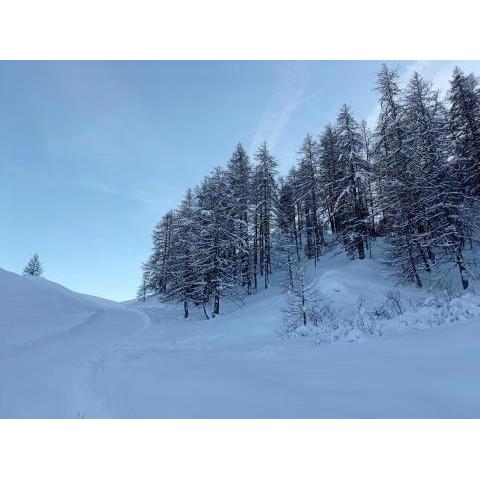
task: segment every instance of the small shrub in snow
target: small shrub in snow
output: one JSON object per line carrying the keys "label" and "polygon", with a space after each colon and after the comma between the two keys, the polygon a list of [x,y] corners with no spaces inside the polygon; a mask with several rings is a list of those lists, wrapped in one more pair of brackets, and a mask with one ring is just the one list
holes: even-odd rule
{"label": "small shrub in snow", "polygon": [[400,315],[404,313],[404,308],[402,307],[401,296],[399,290],[391,290],[386,294],[387,302],[387,308],[388,308],[392,311],[394,315]]}
{"label": "small shrub in snow", "polygon": [[[449,290],[428,298],[422,301],[402,297],[398,289],[387,292],[384,302],[377,306],[367,309],[365,298],[361,295],[357,301],[356,307],[352,311],[344,312],[334,310],[328,298],[320,293],[315,282],[297,290],[288,292],[287,303],[284,312],[283,326],[280,332],[282,336],[293,337],[312,337],[316,343],[321,344],[336,342],[351,342],[358,341],[371,336],[381,336],[384,329],[395,330],[409,328],[422,329],[470,319],[475,317],[480,318],[480,301],[476,300],[479,296],[472,293],[456,296]],[[304,297],[304,302],[302,305],[302,292]]]}
{"label": "small shrub in snow", "polygon": [[389,320],[394,317],[392,313],[384,304],[381,305],[373,308],[370,312],[371,316],[377,320]]}
{"label": "small shrub in snow", "polygon": [[330,304],[325,297],[320,292],[316,282],[306,285],[303,281],[297,288],[289,290],[287,293],[285,306],[283,310],[284,318],[283,331],[286,333],[292,333],[301,328],[300,332],[300,336],[306,336],[306,332],[312,332],[312,328],[317,329],[323,332],[327,332],[338,328],[335,316]]}
{"label": "small shrub in snow", "polygon": [[414,300],[408,299],[409,307],[404,304],[401,298],[401,293],[397,290],[391,290],[387,292],[385,301],[381,305],[377,306],[370,310],[369,314],[376,323],[380,323],[386,320],[391,320],[403,314],[410,306],[411,310],[419,306],[412,301]]}
{"label": "small shrub in snow", "polygon": [[426,328],[470,319],[475,316],[480,317],[480,306],[479,301],[475,302],[474,297],[470,294],[459,297],[455,297],[450,299],[444,295],[440,295],[428,298],[421,307],[406,312],[398,319],[403,323],[412,328]]}
{"label": "small shrub in snow", "polygon": [[365,305],[365,299],[362,295],[358,299],[357,304],[355,322],[355,329],[365,334],[370,335],[381,334],[381,333],[377,326],[377,322],[376,315],[371,312],[367,312]]}
{"label": "small shrub in snow", "polygon": [[408,299],[401,301],[399,294],[388,293],[386,301],[381,305],[376,307],[370,311],[371,316],[375,318],[380,332],[382,328],[428,328],[441,325],[447,323],[452,323],[469,319],[476,315],[480,318],[480,303],[473,300],[476,297],[470,293],[460,296],[456,296],[451,290],[446,290],[439,294],[429,297],[421,302]]}

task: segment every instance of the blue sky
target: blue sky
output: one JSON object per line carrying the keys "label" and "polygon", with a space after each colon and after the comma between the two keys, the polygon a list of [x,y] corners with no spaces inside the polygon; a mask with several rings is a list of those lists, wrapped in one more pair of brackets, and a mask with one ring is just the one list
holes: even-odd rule
{"label": "blue sky", "polygon": [[[215,166],[225,164],[240,140],[251,154],[260,141],[266,140],[284,172],[294,163],[296,151],[307,131],[317,135],[326,123],[334,120],[342,103],[349,104],[358,118],[374,119],[376,115],[375,74],[382,62],[343,61],[339,62],[236,62],[0,62],[0,267],[20,273],[32,253],[38,252],[43,263],[46,277],[74,290],[117,300],[132,299],[140,279],[140,263],[148,257],[151,247],[151,231],[162,214],[179,203],[187,187],[194,186]],[[480,72],[479,62],[447,62],[387,62],[398,66],[403,81],[415,68],[445,91],[454,63],[469,71]]]}

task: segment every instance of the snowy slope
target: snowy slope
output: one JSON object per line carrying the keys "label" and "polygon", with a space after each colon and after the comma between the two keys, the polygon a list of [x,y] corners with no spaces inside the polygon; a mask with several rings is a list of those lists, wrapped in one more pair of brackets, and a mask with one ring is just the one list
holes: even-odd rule
{"label": "snowy slope", "polygon": [[[446,303],[442,309],[430,306],[431,293],[408,287],[400,287],[382,273],[378,260],[351,262],[341,255],[321,259],[315,273],[310,265],[310,277],[315,277],[338,311],[353,316],[359,296],[364,297],[365,305],[372,307],[381,302],[389,290],[398,288],[405,300],[425,304],[409,311],[385,327],[382,337],[363,338],[353,343],[346,341],[319,346],[310,338],[283,339],[278,336],[284,299],[278,286],[249,298],[245,307],[226,307],[220,318],[205,320],[199,310],[194,319],[181,319],[181,309],[162,305],[154,298],[135,304],[152,318],[151,327],[135,336],[112,355],[103,359],[95,380],[97,390],[111,414],[121,417],[341,417],[480,417],[480,300],[471,295]],[[433,329],[439,318],[446,323]]]}
{"label": "snowy slope", "polygon": [[[222,314],[206,321],[201,310],[193,309],[192,317],[184,321],[180,307],[160,304],[156,298],[122,305],[74,293],[45,280],[25,278],[0,270],[0,417],[14,417],[227,418],[424,417],[480,417],[480,299],[472,294],[448,300],[439,307],[435,305],[433,293],[404,286],[399,289],[404,303],[412,305],[404,314],[382,325],[383,335],[342,338],[334,343],[318,344],[315,337],[283,337],[279,335],[284,297],[278,284],[247,299],[245,307],[222,303]],[[342,255],[322,257],[316,270],[309,264],[308,278],[315,278],[337,312],[346,317],[355,314],[359,296],[363,297],[366,308],[378,306],[390,290],[399,288],[382,272],[375,253],[374,259],[352,262]]]}
{"label": "snowy slope", "polygon": [[59,285],[40,278],[24,277],[0,269],[0,417],[76,417],[80,411],[78,403],[82,404],[88,400],[83,397],[82,385],[84,374],[97,354],[112,347],[131,333],[137,331],[148,323],[148,319],[140,312],[133,312],[113,302],[72,292]]}

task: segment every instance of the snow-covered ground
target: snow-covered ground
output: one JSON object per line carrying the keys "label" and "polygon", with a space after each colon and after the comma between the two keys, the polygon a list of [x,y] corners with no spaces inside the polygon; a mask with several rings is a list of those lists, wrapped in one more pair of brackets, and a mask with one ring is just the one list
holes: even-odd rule
{"label": "snow-covered ground", "polygon": [[331,343],[318,343],[317,337],[283,337],[279,335],[284,297],[278,285],[248,298],[245,306],[222,305],[223,314],[206,321],[200,309],[184,321],[180,307],[161,305],[155,298],[121,304],[74,293],[46,280],[21,277],[0,269],[0,417],[27,417],[230,418],[421,417],[480,417],[480,298],[472,294],[446,300],[439,306],[432,293],[408,287],[399,288],[382,272],[376,259],[352,262],[341,256],[322,257],[315,273],[309,268],[336,311],[346,318],[355,316],[360,295],[367,311],[385,302],[388,292],[398,288],[406,312],[390,321],[379,322],[377,335],[347,335]]}
{"label": "snow-covered ground", "polygon": [[99,355],[127,339],[129,335],[136,333],[149,324],[149,320],[142,312],[128,309],[113,302],[72,292],[56,284],[40,278],[22,277],[0,269],[0,418],[17,417],[44,417],[51,418],[80,416],[91,398],[84,387],[88,384],[87,374],[91,365]]}

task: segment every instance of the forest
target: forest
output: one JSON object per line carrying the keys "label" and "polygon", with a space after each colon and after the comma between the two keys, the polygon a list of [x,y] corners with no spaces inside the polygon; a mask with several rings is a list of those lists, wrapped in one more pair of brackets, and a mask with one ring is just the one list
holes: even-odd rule
{"label": "forest", "polygon": [[462,289],[467,290],[471,282],[472,254],[479,240],[480,160],[480,91],[478,78],[457,68],[453,71],[448,92],[444,96],[418,73],[414,73],[405,85],[401,85],[397,71],[385,65],[378,72],[375,88],[378,97],[379,113],[375,126],[357,120],[348,105],[342,106],[336,119],[318,134],[307,134],[299,148],[295,164],[283,178],[278,175],[276,160],[264,142],[251,157],[239,143],[225,167],[217,167],[197,186],[188,189],[180,205],[163,216],[153,230],[153,251],[143,265],[143,277],[138,293],[139,300],[155,294],[161,301],[180,303],[187,318],[191,306],[201,307],[206,318],[218,315],[224,299],[240,303],[260,289],[268,289],[274,272],[279,274],[289,294],[290,310],[300,323],[315,322],[325,314],[305,278],[304,267],[307,261],[316,265],[333,246],[340,247],[352,261],[361,262],[370,255],[372,243],[381,236],[385,243],[382,261],[384,268],[402,282],[408,282],[419,288],[424,287],[424,279],[448,270],[454,272]]}

